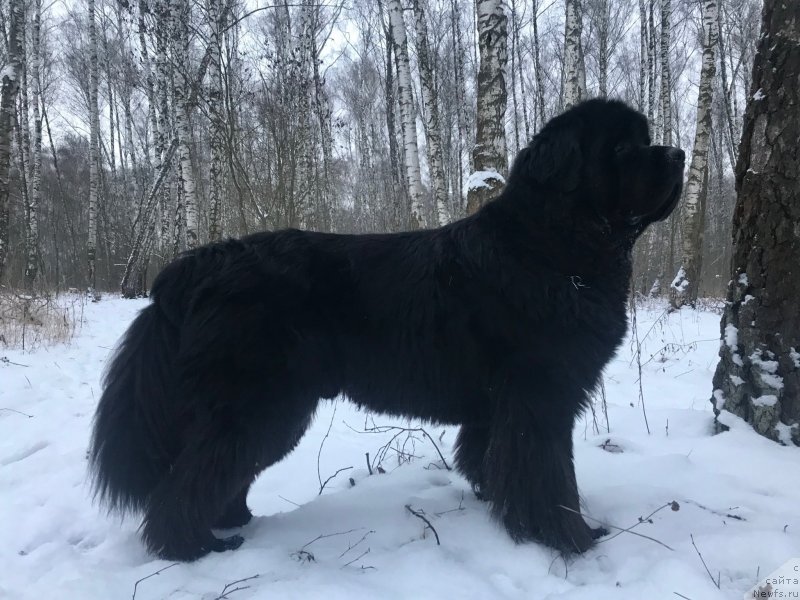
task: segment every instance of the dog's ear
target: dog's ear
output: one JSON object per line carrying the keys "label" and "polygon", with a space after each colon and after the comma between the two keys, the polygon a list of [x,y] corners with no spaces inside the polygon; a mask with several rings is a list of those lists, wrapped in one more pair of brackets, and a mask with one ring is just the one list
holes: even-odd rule
{"label": "dog's ear", "polygon": [[578,127],[573,125],[566,127],[548,127],[536,135],[527,147],[521,150],[514,162],[512,176],[530,180],[537,184],[569,192],[577,188],[580,181],[583,162]]}

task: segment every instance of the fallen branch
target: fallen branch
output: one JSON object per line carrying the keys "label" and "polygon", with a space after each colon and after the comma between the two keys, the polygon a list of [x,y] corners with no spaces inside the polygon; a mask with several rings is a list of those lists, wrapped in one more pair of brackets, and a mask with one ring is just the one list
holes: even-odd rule
{"label": "fallen branch", "polygon": [[721,575],[718,575],[718,579],[714,580],[713,576],[710,571],[699,550],[693,538],[693,534],[690,534],[691,541],[693,546],[697,553],[713,584],[720,590],[720,583]]}
{"label": "fallen branch", "polygon": [[433,533],[436,539],[437,545],[441,545],[440,540],[438,534],[436,530],[430,522],[424,515],[421,511],[416,511],[412,509],[410,505],[405,505],[405,508],[413,515],[420,519],[426,524],[426,528],[429,528]]}
{"label": "fallen branch", "polygon": [[132,600],[135,600],[139,584],[144,581],[150,578],[161,574],[162,572],[179,564],[177,562],[169,565],[136,581],[134,585],[132,596]]}
{"label": "fallen branch", "polygon": [[252,580],[259,578],[261,576],[258,574],[252,576],[237,580],[229,583],[225,585],[220,595],[214,598],[214,600],[224,600],[228,598],[229,594],[247,589],[248,589],[252,586],[241,586],[230,589],[232,586]]}
{"label": "fallen branch", "polygon": [[[673,548],[661,541],[649,536],[632,531],[632,529],[645,521],[640,521],[629,528],[623,528],[607,523],[595,518],[584,514],[579,511],[573,509],[559,504],[560,508],[574,513],[586,519],[589,519],[605,527],[609,527],[617,530],[621,532],[626,532],[631,534],[654,542],[674,552],[674,548]],[[597,543],[601,543],[608,540],[602,540]]]}

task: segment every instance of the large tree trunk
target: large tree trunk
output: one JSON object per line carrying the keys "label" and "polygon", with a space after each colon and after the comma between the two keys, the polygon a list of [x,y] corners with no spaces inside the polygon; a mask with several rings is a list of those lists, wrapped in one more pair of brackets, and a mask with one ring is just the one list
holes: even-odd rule
{"label": "large tree trunk", "polygon": [[15,119],[15,102],[19,88],[19,82],[23,66],[21,59],[24,40],[24,7],[23,0],[9,0],[8,54],[2,72],[2,89],[0,97],[0,283],[3,279],[9,244],[9,208],[11,152],[11,143],[13,127]]}
{"label": "large tree trunk", "polygon": [[417,39],[417,50],[425,123],[425,130],[427,142],[427,154],[438,224],[445,225],[449,220],[447,205],[447,186],[444,175],[439,115],[436,93],[434,89],[434,75],[429,53],[427,26],[425,19],[425,15],[419,0],[413,0]]}
{"label": "large tree trunk", "polygon": [[568,109],[583,100],[587,96],[586,87],[585,70],[583,61],[581,44],[582,30],[582,14],[580,0],[566,0],[565,5],[566,10],[565,27],[564,70],[564,108]]}
{"label": "large tree trunk", "polygon": [[797,141],[800,136],[800,86],[787,84],[800,79],[800,6],[796,3],[765,0],[761,35],[754,64],[751,95],[748,101],[736,173],[737,201],[734,214],[733,255],[727,301],[721,324],[722,340],[719,363],[714,378],[713,405],[720,426],[730,426],[734,414],[750,423],[758,433],[786,444],[800,445],[800,291],[800,188],[797,184],[800,161],[797,151]]}
{"label": "large tree trunk", "polygon": [[534,50],[534,69],[537,91],[537,101],[539,120],[539,127],[543,126],[546,120],[544,87],[540,57],[540,44],[538,30],[538,4],[537,0],[533,0],[532,5],[533,46]]}
{"label": "large tree trunk", "polygon": [[671,302],[674,309],[688,303],[693,305],[697,297],[699,280],[702,264],[701,243],[705,209],[701,201],[705,171],[707,164],[712,121],[713,81],[715,73],[715,61],[714,57],[718,34],[717,27],[717,0],[705,0],[703,7],[703,54],[698,97],[695,139],[685,194],[682,216],[683,227],[681,244],[682,262],[671,288]]}
{"label": "large tree trunk", "polygon": [[89,291],[92,295],[96,286],[96,259],[98,199],[100,181],[100,156],[99,152],[100,140],[100,133],[98,99],[98,65],[97,42],[95,15],[95,0],[88,0],[89,37],[90,53],[89,67],[90,71],[89,98],[90,143],[89,150],[89,167],[90,177],[87,220],[88,230],[86,250],[87,254],[87,286]]}
{"label": "large tree trunk", "polygon": [[417,229],[424,226],[423,195],[417,138],[416,121],[416,112],[412,94],[411,77],[406,30],[400,0],[388,0],[387,5],[397,66],[398,94],[405,160],[405,170],[411,206],[410,221],[409,225],[411,229]]}
{"label": "large tree trunk", "polygon": [[505,118],[507,103],[505,71],[507,60],[507,20],[501,0],[476,0],[477,23],[480,64],[477,79],[477,121],[476,142],[473,152],[473,172],[469,177],[468,188],[467,213],[472,214],[496,195],[505,183],[508,157],[505,130]]}

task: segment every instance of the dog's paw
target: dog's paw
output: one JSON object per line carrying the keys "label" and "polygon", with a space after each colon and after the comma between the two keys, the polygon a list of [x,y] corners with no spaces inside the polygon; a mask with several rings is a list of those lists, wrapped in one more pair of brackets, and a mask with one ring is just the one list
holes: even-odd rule
{"label": "dog's paw", "polygon": [[212,545],[212,551],[217,552],[224,552],[230,550],[234,550],[240,547],[244,541],[243,537],[239,535],[235,535],[225,538],[217,538]]}
{"label": "dog's paw", "polygon": [[591,528],[591,536],[594,541],[609,534],[609,531],[603,527],[596,528]]}

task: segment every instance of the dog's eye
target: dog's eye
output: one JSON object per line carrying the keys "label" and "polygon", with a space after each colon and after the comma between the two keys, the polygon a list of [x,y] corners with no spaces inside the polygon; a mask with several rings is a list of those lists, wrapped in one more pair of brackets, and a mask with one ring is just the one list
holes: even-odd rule
{"label": "dog's eye", "polygon": [[631,149],[632,145],[630,143],[626,142],[622,142],[618,144],[617,144],[615,148],[615,152],[616,154],[620,154],[626,152]]}

